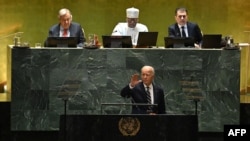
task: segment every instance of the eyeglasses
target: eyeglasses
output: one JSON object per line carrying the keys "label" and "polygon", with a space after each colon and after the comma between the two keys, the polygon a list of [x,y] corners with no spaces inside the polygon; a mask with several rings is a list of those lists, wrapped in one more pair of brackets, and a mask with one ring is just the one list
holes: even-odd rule
{"label": "eyeglasses", "polygon": [[186,15],[179,15],[178,18],[186,18]]}

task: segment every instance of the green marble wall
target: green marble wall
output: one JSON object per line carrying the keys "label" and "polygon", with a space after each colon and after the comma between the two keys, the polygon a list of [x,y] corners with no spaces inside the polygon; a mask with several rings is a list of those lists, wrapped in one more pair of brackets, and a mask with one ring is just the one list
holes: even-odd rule
{"label": "green marble wall", "polygon": [[240,50],[206,50],[188,49],[184,50],[176,49],[161,49],[157,48],[151,49],[49,49],[44,48],[40,49],[33,48],[29,49],[16,49],[8,48],[10,52],[8,56],[11,61],[10,75],[11,81],[11,130],[59,130],[59,119],[60,115],[64,114],[64,98],[70,95],[67,104],[67,114],[130,114],[130,106],[108,106],[102,107],[101,103],[129,103],[131,99],[124,99],[119,95],[121,88],[128,84],[131,74],[138,72],[143,65],[151,65],[155,67],[156,75],[155,82],[164,88],[166,104],[166,109],[168,114],[182,114],[186,115],[195,114],[196,109],[194,100],[199,99],[197,106],[197,110],[199,121],[199,131],[223,131],[223,124],[239,124],[239,108],[240,104],[239,93],[240,82],[239,78],[240,74]]}

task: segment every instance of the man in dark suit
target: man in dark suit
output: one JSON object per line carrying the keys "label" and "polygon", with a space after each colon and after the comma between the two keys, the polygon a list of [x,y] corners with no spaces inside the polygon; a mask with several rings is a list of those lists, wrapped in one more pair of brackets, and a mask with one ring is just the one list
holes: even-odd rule
{"label": "man in dark suit", "polygon": [[[79,23],[73,22],[72,21],[72,15],[69,9],[64,8],[59,10],[58,18],[59,20],[59,24],[56,24],[52,26],[49,30],[49,34],[48,37],[77,37],[78,41],[77,46],[79,47],[83,47],[84,43],[86,40],[84,34],[83,29]],[[45,41],[45,46],[47,46],[47,41]]]}
{"label": "man in dark suit", "polygon": [[143,80],[139,80],[139,75],[137,74],[132,75],[129,85],[125,86],[121,91],[121,96],[127,98],[131,98],[132,103],[134,104],[132,107],[132,114],[166,114],[165,110],[165,106],[164,93],[163,89],[153,83],[154,78],[155,74],[154,68],[151,66],[143,66],[141,70],[141,79]]}
{"label": "man in dark suit", "polygon": [[176,23],[173,24],[168,27],[168,36],[171,37],[191,37],[193,38],[195,42],[195,46],[196,48],[200,48],[200,44],[202,40],[202,33],[198,24],[190,22],[188,22],[188,10],[186,8],[182,7],[175,9],[175,17]]}

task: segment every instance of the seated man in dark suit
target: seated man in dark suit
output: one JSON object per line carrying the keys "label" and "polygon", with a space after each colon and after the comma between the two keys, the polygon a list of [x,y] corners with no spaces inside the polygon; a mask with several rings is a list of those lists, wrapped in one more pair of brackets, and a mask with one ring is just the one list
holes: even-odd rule
{"label": "seated man in dark suit", "polygon": [[120,93],[122,97],[131,98],[132,103],[135,104],[139,104],[137,105],[133,105],[132,108],[132,114],[166,114],[165,110],[165,106],[164,93],[163,89],[153,83],[154,78],[155,76],[155,72],[153,67],[149,66],[143,66],[141,70],[141,79],[143,80],[139,80],[139,75],[137,74],[132,75],[131,79],[129,84],[122,89]]}
{"label": "seated man in dark suit", "polygon": [[200,46],[202,39],[202,33],[198,24],[194,23],[188,21],[188,12],[186,8],[182,7],[175,9],[175,17],[176,23],[173,24],[168,27],[168,36],[171,37],[192,37],[194,39],[195,43],[195,45],[193,45],[197,48],[200,48]]}
{"label": "seated man in dark suit", "polygon": [[[73,22],[72,21],[72,15],[69,9],[64,8],[59,10],[58,18],[59,20],[59,24],[56,24],[52,26],[49,30],[49,34],[48,37],[78,37],[78,42],[77,46],[79,47],[83,47],[84,43],[86,40],[84,34],[83,29],[79,23]],[[47,45],[47,41],[45,41],[45,48]]]}

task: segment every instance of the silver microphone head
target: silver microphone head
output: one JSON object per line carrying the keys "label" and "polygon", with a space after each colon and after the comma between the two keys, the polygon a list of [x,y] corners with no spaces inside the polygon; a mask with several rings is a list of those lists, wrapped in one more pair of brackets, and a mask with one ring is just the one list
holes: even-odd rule
{"label": "silver microphone head", "polygon": [[3,39],[14,36],[15,37],[20,37],[22,33],[23,35],[23,32],[17,32],[15,33],[9,34],[4,36],[0,36],[0,40]]}

